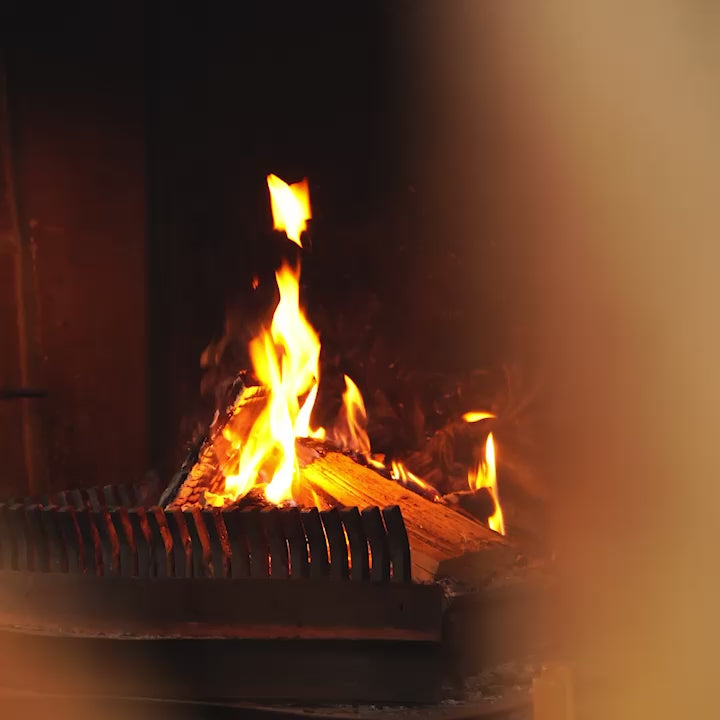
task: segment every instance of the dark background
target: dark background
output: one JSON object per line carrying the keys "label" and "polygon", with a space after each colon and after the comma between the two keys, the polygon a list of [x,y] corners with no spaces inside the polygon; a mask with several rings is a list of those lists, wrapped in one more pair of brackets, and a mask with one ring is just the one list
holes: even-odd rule
{"label": "dark background", "polygon": [[[273,268],[294,249],[272,230],[264,175],[272,171],[289,181],[309,177],[314,216],[303,261],[303,292],[311,320],[331,343],[323,318],[341,317],[346,331],[372,302],[379,309],[370,320],[403,362],[442,370],[491,366],[517,355],[530,317],[509,285],[528,282],[530,263],[519,263],[513,203],[507,200],[508,180],[496,172],[503,161],[503,118],[494,108],[499,93],[493,69],[461,55],[460,65],[488,90],[488,108],[463,103],[457,69],[421,51],[428,32],[443,33],[443,3],[244,4],[240,13],[230,4],[128,3],[65,9],[52,17],[25,4],[4,11],[3,32],[16,193],[22,231],[33,249],[43,367],[34,382],[49,390],[42,403],[49,488],[122,481],[154,468],[166,479],[178,463],[205,409],[199,404],[200,354],[209,341],[221,335],[228,307],[251,316],[273,299],[250,292],[254,274],[271,294]],[[481,49],[492,38],[488,35],[453,38],[454,49]],[[463,157],[463,132],[488,160],[481,164]],[[15,461],[7,481],[13,492],[22,490],[21,464]],[[3,346],[12,347],[13,310],[5,321]],[[448,111],[455,115],[453,142],[443,141]],[[16,381],[9,359],[0,385]],[[3,421],[13,426],[17,403]],[[483,215],[481,226],[467,218]]]}

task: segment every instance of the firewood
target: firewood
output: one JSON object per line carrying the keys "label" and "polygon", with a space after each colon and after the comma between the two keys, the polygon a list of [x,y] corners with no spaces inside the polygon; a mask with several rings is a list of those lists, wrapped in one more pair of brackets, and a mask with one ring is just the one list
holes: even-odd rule
{"label": "firewood", "polygon": [[237,458],[237,452],[232,449],[232,445],[226,436],[231,436],[237,445],[245,441],[249,435],[255,422],[267,403],[267,393],[262,387],[247,387],[243,391],[241,396],[237,399],[231,415],[219,431],[214,434],[212,441],[215,448],[215,454],[220,460],[222,465],[226,464],[227,460]]}
{"label": "firewood", "polygon": [[481,488],[478,490],[470,490],[454,492],[443,496],[442,500],[449,506],[456,506],[480,521],[485,522],[494,513],[495,507],[495,503],[487,488]]}
{"label": "firewood", "polygon": [[[193,463],[181,486],[177,491],[169,493],[170,499],[162,504],[172,508],[181,508],[200,501],[205,490],[218,494],[223,492],[225,475],[233,473],[239,453],[232,447],[247,439],[255,421],[266,404],[266,391],[260,387],[251,386],[244,389],[227,416],[216,423],[209,438],[205,440],[197,452],[197,461]],[[226,434],[232,436],[233,442],[227,439]],[[168,495],[167,490],[164,497]]]}
{"label": "firewood", "polygon": [[300,470],[302,479],[327,496],[333,497],[339,505],[364,507],[378,506],[400,505],[410,542],[413,579],[424,581],[433,579],[441,562],[460,556],[467,552],[474,552],[497,546],[509,549],[508,557],[514,554],[504,538],[482,524],[442,503],[429,500],[413,492],[399,483],[386,479],[370,468],[362,466],[347,456],[337,452],[328,452]]}

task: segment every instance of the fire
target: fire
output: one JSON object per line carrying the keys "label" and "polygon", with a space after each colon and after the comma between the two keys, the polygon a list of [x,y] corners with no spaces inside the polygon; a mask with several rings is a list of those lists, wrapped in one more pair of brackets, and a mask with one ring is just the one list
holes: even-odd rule
{"label": "fire", "polygon": [[468,477],[469,484],[471,489],[487,488],[492,496],[495,506],[495,512],[488,520],[490,528],[499,533],[505,535],[504,519],[499,499],[497,482],[495,448],[493,437],[492,433],[489,433],[486,441],[484,461],[480,462],[475,473],[470,471]]}
{"label": "fire", "polygon": [[[205,503],[221,507],[244,496],[255,486],[261,486],[268,501],[277,504],[310,498],[319,506],[322,501],[309,489],[300,486],[301,477],[296,448],[297,438],[329,439],[336,446],[363,454],[370,464],[390,474],[393,479],[436,501],[441,500],[435,488],[411,472],[400,462],[392,461],[389,468],[371,456],[371,446],[367,431],[367,412],[360,389],[348,375],[344,375],[345,387],[337,420],[329,430],[311,427],[311,417],[318,393],[320,378],[319,362],[321,346],[319,337],[300,307],[300,263],[294,266],[284,262],[275,275],[280,297],[270,327],[262,330],[249,344],[249,355],[260,388],[246,388],[236,401],[233,411],[238,416],[250,406],[255,408],[247,423],[234,429],[227,425],[222,434],[233,450],[230,468],[224,467],[224,489],[222,493],[205,492]],[[307,180],[289,185],[273,174],[267,177],[275,229],[285,231],[288,238],[302,247],[300,237],[311,214]],[[490,521],[491,528],[504,534],[502,512],[498,501],[493,439],[491,433],[487,440],[484,462],[470,478],[471,488],[488,487],[495,502],[495,512]],[[470,423],[495,416],[486,411],[470,411],[462,417]],[[252,284],[255,289],[260,280],[253,278]]]}
{"label": "fire", "polygon": [[[225,491],[222,495],[205,492],[207,503],[222,506],[227,498],[236,499],[244,495],[256,484],[264,484],[266,498],[274,504],[293,500],[293,486],[299,476],[295,445],[296,438],[310,436],[310,419],[317,394],[319,378],[320,339],[300,308],[299,295],[300,266],[293,268],[285,262],[276,274],[280,299],[274,313],[270,329],[262,331],[250,344],[250,355],[256,378],[267,391],[267,402],[252,426],[247,438],[228,438],[239,455],[237,472],[225,476]],[[267,177],[270,193],[274,227],[285,231],[288,237],[302,247],[299,237],[311,215],[307,181],[289,185],[273,174]]]}
{"label": "fire", "polygon": [[366,454],[370,453],[371,448],[369,438],[366,429],[367,414],[362,396],[357,386],[348,375],[344,375],[345,384],[346,388],[342,397],[342,407],[339,420],[333,432],[333,441],[341,447]]}
{"label": "fire", "polygon": [[299,270],[284,265],[275,275],[280,293],[280,299],[269,331],[264,331],[250,343],[250,356],[257,378],[268,391],[267,403],[256,420],[245,443],[236,442],[236,449],[240,451],[237,473],[225,476],[225,493],[221,497],[206,492],[206,500],[213,504],[223,506],[225,497],[238,498],[245,494],[262,478],[266,481],[265,495],[270,502],[279,503],[293,499],[293,484],[298,475],[295,438],[308,436],[311,415],[317,393],[319,374],[320,340],[300,309]]}
{"label": "fire", "polygon": [[271,208],[273,217],[274,229],[285,232],[289,240],[295,242],[298,246],[302,247],[300,236],[307,226],[306,220],[311,219],[311,211],[307,178],[295,184],[288,184],[274,174],[270,174],[266,177],[270,194]]}
{"label": "fire", "polygon": [[393,460],[391,463],[391,477],[395,480],[401,482],[406,486],[413,484],[419,488],[427,494],[431,494],[434,500],[438,501],[440,497],[432,486],[407,469],[402,463]]}
{"label": "fire", "polygon": [[240,453],[237,473],[226,476],[224,497],[206,493],[206,499],[213,504],[222,505],[226,496],[236,498],[246,494],[261,477],[266,481],[265,494],[270,502],[279,503],[293,500],[293,484],[298,475],[295,445],[296,437],[308,437],[310,418],[318,389],[320,342],[318,336],[305,317],[299,305],[299,268],[293,269],[285,263],[275,276],[281,296],[269,331],[264,331],[250,343],[250,354],[255,374],[260,382],[268,391],[267,403],[256,420],[244,444],[238,443]]}
{"label": "fire", "polygon": [[[324,439],[327,434],[324,428],[311,429],[310,422],[319,386],[319,359],[321,346],[319,338],[300,307],[299,296],[300,266],[294,267],[284,263],[276,275],[280,299],[274,313],[270,329],[262,331],[250,344],[250,356],[255,374],[259,382],[267,391],[267,401],[251,428],[247,438],[226,437],[238,454],[237,472],[226,474],[224,494],[205,493],[206,502],[222,507],[227,499],[234,500],[244,495],[257,484],[263,484],[266,498],[276,504],[294,500],[294,487],[300,478],[295,445],[297,438],[311,437]],[[268,178],[275,229],[285,230],[288,238],[300,244],[300,234],[311,215],[307,180],[291,186],[271,174]],[[365,453],[370,452],[370,443],[365,429],[366,412],[362,396],[356,384],[346,375],[341,416],[332,435],[334,441],[343,447]]]}
{"label": "fire", "polygon": [[484,411],[470,411],[465,413],[462,417],[463,421],[470,423],[474,423],[484,419],[491,419],[497,417],[492,413]]}

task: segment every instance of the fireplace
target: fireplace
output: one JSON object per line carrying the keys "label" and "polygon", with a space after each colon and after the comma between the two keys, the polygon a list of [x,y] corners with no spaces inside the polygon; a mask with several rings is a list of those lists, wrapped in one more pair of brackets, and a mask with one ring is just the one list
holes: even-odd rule
{"label": "fireplace", "polygon": [[[415,409],[416,445],[402,446],[409,430],[399,402],[390,428],[373,417],[387,418],[396,383],[377,388],[367,407],[360,389],[346,373],[338,393],[336,358],[324,363],[320,339],[300,304],[301,271],[312,213],[308,180],[288,184],[272,173],[266,177],[274,229],[284,237],[283,258],[274,276],[278,294],[268,324],[249,322],[258,328],[245,353],[230,355],[240,365],[227,372],[227,351],[246,336],[228,321],[224,335],[202,353],[202,362],[216,406],[205,432],[195,442],[177,473],[164,485],[150,474],[143,482],[72,488],[0,502],[0,617],[7,640],[24,661],[3,663],[2,676],[11,692],[153,699],[165,702],[353,702],[427,704],[467,697],[469,681],[493,659],[528,660],[528,618],[537,613],[548,575],[542,552],[521,537],[509,538],[506,529],[493,431],[504,428],[495,411],[468,409],[475,390],[472,379],[449,395],[425,383],[421,371],[406,384]],[[74,656],[97,655],[92,691],[82,690],[87,679]],[[160,676],[136,672],[150,660],[165,667]],[[482,652],[465,651],[461,638],[477,637]],[[511,712],[528,704],[522,690],[507,705]],[[60,654],[72,659],[61,672],[52,665]],[[22,389],[7,393],[9,399],[34,395]],[[189,671],[193,682],[178,686],[177,677]],[[387,452],[375,452],[373,437]]]}
{"label": "fireplace", "polygon": [[[6,683],[15,693],[83,697],[87,667],[93,665],[94,697],[239,704],[420,704],[436,712],[529,706],[528,684],[557,652],[539,621],[554,569],[554,544],[545,524],[551,498],[546,439],[554,429],[547,393],[536,392],[547,357],[538,358],[544,266],[529,217],[543,216],[558,178],[545,168],[543,151],[506,100],[492,61],[497,18],[485,17],[484,105],[459,108],[470,60],[453,60],[452,41],[440,31],[438,57],[423,56],[424,34],[441,27],[443,13],[429,4],[344,10],[247,11],[240,28],[224,10],[172,15],[130,5],[112,16],[105,43],[79,25],[62,43],[48,32],[31,43],[21,17],[5,57],[4,184],[14,256],[2,270],[18,286],[7,297],[7,326],[17,328],[17,357],[5,359],[2,410],[10,446],[0,508],[1,608]],[[293,230],[273,190],[306,225]],[[460,33],[457,47],[468,53],[475,42]],[[467,162],[468,142],[483,162]],[[109,19],[88,15],[93,28]]]}

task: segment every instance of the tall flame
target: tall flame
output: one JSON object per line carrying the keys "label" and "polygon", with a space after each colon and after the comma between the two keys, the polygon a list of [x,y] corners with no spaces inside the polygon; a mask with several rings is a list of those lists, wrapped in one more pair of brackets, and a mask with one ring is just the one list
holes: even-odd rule
{"label": "tall flame", "polygon": [[300,238],[307,225],[306,221],[311,219],[311,211],[307,178],[295,184],[288,184],[274,174],[269,174],[267,178],[273,218],[274,229],[285,232],[289,240],[295,242],[298,246],[303,247]]}
{"label": "tall flame", "polygon": [[[252,426],[247,438],[227,438],[239,452],[237,473],[226,474],[224,494],[205,493],[205,499],[211,504],[222,506],[228,497],[235,499],[245,494],[256,484],[265,484],[265,495],[270,502],[278,503],[293,499],[293,485],[298,476],[295,439],[310,435],[310,419],[318,391],[320,343],[319,338],[300,308],[299,299],[300,266],[293,268],[286,263],[275,273],[280,299],[274,313],[270,329],[263,331],[251,341],[249,349],[255,375],[268,394],[267,402]],[[300,237],[311,214],[307,180],[290,186],[275,175],[269,175],[267,179],[271,200],[274,228],[285,231],[289,239],[301,246]]]}
{"label": "tall flame", "polygon": [[293,500],[293,484],[298,475],[295,446],[295,439],[309,435],[309,422],[318,389],[320,341],[299,307],[299,269],[293,269],[286,264],[275,274],[281,296],[269,331],[264,331],[250,343],[250,355],[257,378],[268,391],[267,403],[255,421],[245,443],[237,443],[240,453],[237,473],[225,477],[225,494],[220,497],[206,492],[206,500],[213,504],[223,505],[226,496],[236,498],[246,494],[263,476],[266,482],[265,495],[269,501],[276,503]]}
{"label": "tall flame", "polygon": [[468,477],[470,488],[473,489],[487,488],[494,502],[495,509],[494,514],[490,517],[488,521],[490,528],[504,536],[505,534],[504,520],[498,493],[495,451],[495,447],[492,433],[489,433],[486,441],[484,461],[480,462],[475,473],[470,471]]}
{"label": "tall flame", "polygon": [[335,443],[344,448],[367,454],[369,453],[371,448],[369,439],[366,429],[367,414],[362,396],[357,386],[348,375],[344,375],[345,385],[345,390],[342,397],[342,406],[339,419],[333,431],[333,439]]}

